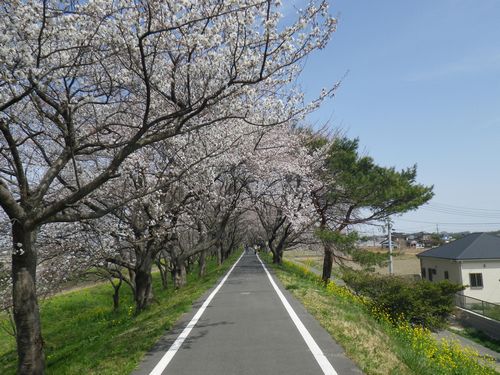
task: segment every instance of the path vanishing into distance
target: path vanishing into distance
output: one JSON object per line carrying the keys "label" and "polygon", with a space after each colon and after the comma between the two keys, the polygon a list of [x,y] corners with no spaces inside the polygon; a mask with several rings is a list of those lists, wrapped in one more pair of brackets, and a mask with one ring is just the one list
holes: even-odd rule
{"label": "path vanishing into distance", "polygon": [[288,374],[286,375],[357,374],[362,373],[351,360],[345,356],[343,350],[293,296],[272,276],[258,257],[252,253],[244,253],[222,280],[195,304],[193,311],[185,315],[167,335],[149,352],[133,375],[230,375],[234,374],[243,375]]}

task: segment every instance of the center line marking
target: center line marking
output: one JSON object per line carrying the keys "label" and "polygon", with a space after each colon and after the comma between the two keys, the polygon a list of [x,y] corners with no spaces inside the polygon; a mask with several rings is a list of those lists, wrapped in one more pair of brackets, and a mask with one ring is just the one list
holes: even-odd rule
{"label": "center line marking", "polygon": [[257,256],[269,279],[271,284],[275,290],[289,315],[292,320],[293,321],[316,360],[325,375],[338,375],[338,374],[320,348],[312,336],[297,315],[283,294],[274,281],[271,275],[258,255]]}
{"label": "center line marking", "polygon": [[209,304],[225,282],[235,267],[239,262],[245,253],[243,252],[242,254],[234,264],[225,276],[218,285],[212,292],[205,301],[191,320],[174,342],[158,363],[150,373],[149,375],[161,375],[174,356],[197,323],[199,319]]}

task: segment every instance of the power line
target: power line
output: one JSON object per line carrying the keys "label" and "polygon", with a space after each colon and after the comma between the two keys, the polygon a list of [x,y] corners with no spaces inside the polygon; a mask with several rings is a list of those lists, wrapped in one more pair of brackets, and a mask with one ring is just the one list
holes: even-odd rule
{"label": "power line", "polygon": [[475,208],[460,206],[453,205],[442,203],[436,202],[432,202],[434,203],[429,203],[429,206],[433,206],[445,208],[462,210],[473,211],[482,211],[500,214],[500,209],[493,209],[479,208]]}
{"label": "power line", "polygon": [[482,217],[492,216],[493,217],[500,217],[500,210],[487,209],[479,208],[467,208],[463,207],[437,203],[430,203],[427,205],[421,207],[424,209],[437,211],[445,213],[467,215],[472,215]]}
{"label": "power line", "polygon": [[488,214],[476,212],[453,210],[443,209],[431,207],[427,207],[423,206],[425,207],[421,207],[422,210],[427,211],[456,216],[475,217],[488,219],[486,218],[495,219],[500,219],[500,213],[498,214]]}
{"label": "power line", "polygon": [[500,222],[475,223],[459,222],[439,222],[433,221],[435,222],[427,221],[423,221],[413,220],[398,218],[397,220],[416,223],[430,224],[437,225],[435,224],[442,225],[500,225]]}

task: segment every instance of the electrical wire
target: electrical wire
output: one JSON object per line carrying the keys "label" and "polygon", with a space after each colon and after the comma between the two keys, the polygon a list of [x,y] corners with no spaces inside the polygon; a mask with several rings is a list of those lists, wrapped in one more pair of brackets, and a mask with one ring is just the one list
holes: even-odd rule
{"label": "electrical wire", "polygon": [[443,203],[433,202],[434,203],[429,203],[429,205],[446,208],[453,209],[457,209],[471,211],[480,211],[498,213],[500,214],[500,209],[496,209],[476,208],[467,207],[452,205]]}
{"label": "electrical wire", "polygon": [[418,223],[439,225],[443,224],[444,225],[500,225],[500,222],[489,222],[477,223],[457,222],[436,222],[426,221],[412,220],[399,218],[396,220],[399,220],[409,222]]}
{"label": "electrical wire", "polygon": [[487,209],[481,208],[468,208],[439,203],[430,203],[426,205],[421,207],[422,210],[445,214],[458,216],[473,217],[489,219],[500,219],[500,210]]}

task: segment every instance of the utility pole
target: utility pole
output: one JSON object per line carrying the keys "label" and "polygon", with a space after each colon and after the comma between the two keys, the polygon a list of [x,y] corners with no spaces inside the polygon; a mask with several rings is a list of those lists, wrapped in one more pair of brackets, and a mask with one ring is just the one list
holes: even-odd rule
{"label": "utility pole", "polygon": [[393,270],[393,259],[392,254],[393,250],[392,241],[392,231],[390,218],[389,217],[387,221],[388,231],[388,235],[389,255],[389,275],[393,275],[394,271]]}

